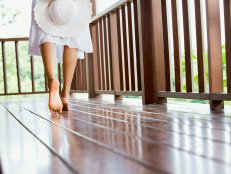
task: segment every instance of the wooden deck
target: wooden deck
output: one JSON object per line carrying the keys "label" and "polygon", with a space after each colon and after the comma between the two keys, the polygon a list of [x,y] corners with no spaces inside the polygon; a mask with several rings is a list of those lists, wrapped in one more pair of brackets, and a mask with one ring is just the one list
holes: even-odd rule
{"label": "wooden deck", "polygon": [[231,174],[231,109],[227,109],[223,111],[215,112],[210,111],[209,105],[187,104],[180,103],[164,105],[151,105],[143,106],[140,101],[130,99],[122,101],[115,102],[111,100],[106,100],[71,99],[71,111],[63,113],[63,116],[55,117],[50,115],[47,106],[47,97],[42,97],[38,98],[29,98],[9,100],[2,100],[0,106],[0,148],[1,164],[3,169],[3,173],[9,174],[30,173],[47,173],[64,174],[68,173],[99,174],[124,174],[175,173],[207,173],[211,174],[214,173]]}

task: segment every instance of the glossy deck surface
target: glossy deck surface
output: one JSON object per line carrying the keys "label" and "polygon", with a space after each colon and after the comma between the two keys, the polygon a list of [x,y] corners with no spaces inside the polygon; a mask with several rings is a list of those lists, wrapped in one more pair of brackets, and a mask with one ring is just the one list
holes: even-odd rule
{"label": "glossy deck surface", "polygon": [[135,100],[127,100],[115,102],[110,100],[71,99],[71,112],[64,112],[62,116],[51,116],[47,107],[47,97],[44,98],[36,98],[9,100],[1,100],[0,109],[0,159],[3,172],[7,174],[23,173],[47,173],[64,174],[68,173],[99,174],[131,174],[168,173],[180,173],[184,174],[197,173],[214,173],[231,174],[231,109],[214,113],[210,112],[208,105],[186,104],[150,105],[142,106],[140,102]]}

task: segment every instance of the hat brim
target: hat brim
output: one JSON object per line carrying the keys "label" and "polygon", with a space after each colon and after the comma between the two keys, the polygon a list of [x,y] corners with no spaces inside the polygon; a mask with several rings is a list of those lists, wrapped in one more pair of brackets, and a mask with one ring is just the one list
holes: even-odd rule
{"label": "hat brim", "polygon": [[91,13],[90,4],[89,0],[73,0],[76,4],[77,10],[74,17],[66,24],[64,25],[59,25],[54,22],[50,17],[48,11],[48,7],[51,0],[40,0],[35,4],[34,11],[34,18],[38,26],[45,32],[54,36],[61,37],[69,37],[78,36],[78,35],[89,27],[89,23],[91,18]]}

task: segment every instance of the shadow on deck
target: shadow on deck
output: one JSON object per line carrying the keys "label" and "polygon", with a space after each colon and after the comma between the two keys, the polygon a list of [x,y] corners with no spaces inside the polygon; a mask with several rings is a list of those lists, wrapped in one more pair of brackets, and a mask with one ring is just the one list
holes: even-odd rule
{"label": "shadow on deck", "polygon": [[8,100],[4,100],[0,106],[0,133],[1,137],[0,142],[0,149],[2,166],[4,173],[8,174],[13,173],[73,173],[116,174],[129,173],[133,174],[160,173],[231,173],[231,116],[230,109],[214,113],[210,111],[209,105],[187,104],[182,104],[152,105],[142,106],[141,101],[133,100],[116,101],[106,100],[71,99],[71,112],[63,112],[63,116],[55,117],[51,117],[47,105],[47,97],[36,98]]}

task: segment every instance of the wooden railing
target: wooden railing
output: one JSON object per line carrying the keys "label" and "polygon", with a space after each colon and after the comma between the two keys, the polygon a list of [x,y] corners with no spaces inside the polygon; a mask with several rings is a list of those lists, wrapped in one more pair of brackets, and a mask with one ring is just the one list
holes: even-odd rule
{"label": "wooden railing", "polygon": [[[35,58],[28,55],[28,38],[7,38],[1,39],[0,37],[1,49],[1,61],[3,76],[1,82],[2,82],[0,85],[3,86],[3,90],[0,92],[0,96],[7,95],[15,95],[30,94],[34,94],[47,93],[48,91],[46,74],[45,73],[43,66],[41,66],[44,73],[43,74],[43,79],[44,87],[45,88],[41,89],[41,84],[37,85],[40,87],[38,90],[36,85],[37,81],[37,76],[41,76],[41,72],[40,71],[38,75],[37,68],[37,63],[35,66]],[[60,81],[62,81],[62,69],[60,64],[58,64],[57,71],[57,75]],[[23,79],[22,77],[23,75],[22,71],[30,71],[30,74],[25,74]],[[22,49],[20,46],[20,44],[24,44],[26,46]],[[42,60],[38,60],[38,64],[42,65]],[[16,73],[12,73],[11,69],[16,69]],[[12,55],[6,56],[10,53],[7,51],[14,52]],[[9,78],[14,80],[11,80],[11,84],[9,81]],[[9,46],[13,45],[14,49]],[[30,86],[30,89],[28,89],[28,86]],[[9,56],[13,56],[14,57],[9,57]],[[20,54],[23,53],[23,55]],[[7,72],[10,71],[10,73]],[[40,59],[42,58],[37,58]],[[27,64],[29,63],[30,65]]]}
{"label": "wooden railing", "polygon": [[[0,96],[9,95],[37,94],[44,93],[48,93],[48,83],[45,71],[42,64],[42,57],[32,57],[28,55],[28,38],[26,37],[24,38],[0,38],[0,44],[1,49],[0,60],[0,65],[2,68],[2,74],[0,86],[4,87],[0,92]],[[76,68],[76,72],[73,78],[72,89],[74,93],[76,89],[79,92],[87,92],[87,79],[86,64],[86,60],[78,59]],[[60,91],[62,87],[62,64],[57,65],[56,75],[60,82],[61,82]],[[23,79],[22,71],[30,71],[30,74],[26,74]],[[37,71],[43,72],[43,79],[41,83],[41,75],[42,73]],[[15,69],[17,73],[12,73],[14,72],[9,69]],[[25,46],[23,49],[19,46],[23,44]],[[11,82],[9,82],[9,78],[12,79]],[[39,65],[40,69],[37,69]]]}
{"label": "wooden railing", "polygon": [[[144,104],[155,103],[166,103],[168,98],[198,99],[210,101],[211,109],[220,109],[224,107],[224,100],[231,100],[231,35],[230,0],[223,0],[223,11],[218,0],[173,0],[169,1],[165,0],[121,0],[116,3],[101,13],[94,16],[90,25],[94,50],[93,54],[88,54],[86,59],[78,61],[75,75],[72,84],[72,92],[85,92],[89,94],[89,97],[96,97],[102,94],[111,94],[115,96],[115,99],[122,99],[123,95],[141,96]],[[20,70],[19,55],[17,47],[17,43],[28,39],[23,38],[21,39],[1,39],[2,49],[2,56],[4,80],[4,91],[3,95],[8,94],[7,87],[7,77],[5,47],[5,43],[11,41],[15,42],[16,47],[15,51],[17,66],[18,92],[14,93],[22,93],[20,86],[21,81],[20,76]],[[36,93],[34,86],[34,69],[33,60],[31,57],[31,78],[32,88],[31,93]],[[223,47],[221,43],[222,29],[225,28],[225,43]],[[42,92],[47,92],[46,86]],[[62,66],[59,64],[59,73]],[[191,13],[195,20],[192,21]],[[220,22],[224,17],[224,23]],[[193,1],[194,5],[188,4]]]}
{"label": "wooden railing", "polygon": [[[87,61],[88,75],[88,90],[90,97],[95,97],[101,94],[113,94],[116,99],[121,99],[123,95],[133,95],[142,96],[143,104],[156,103],[165,103],[167,98],[175,98],[192,99],[209,100],[211,105],[211,109],[219,109],[224,107],[224,100],[231,100],[231,82],[231,37],[230,0],[223,0],[224,14],[220,7],[219,1],[215,0],[194,0],[192,7],[189,0],[178,1],[174,0],[169,1],[163,0],[120,0],[109,8],[93,17],[91,25],[91,29],[94,48],[94,53],[88,55]],[[221,42],[222,25],[219,17],[224,15],[224,24],[226,41],[225,46],[222,51]],[[195,20],[193,27],[193,22],[190,13],[192,13]],[[224,54],[222,64],[222,52],[226,54],[224,60]],[[223,66],[227,68],[223,74]],[[223,85],[227,83],[227,90]],[[197,47],[193,51],[193,45]],[[181,44],[182,39],[184,44]],[[182,13],[182,20],[180,17]]]}

